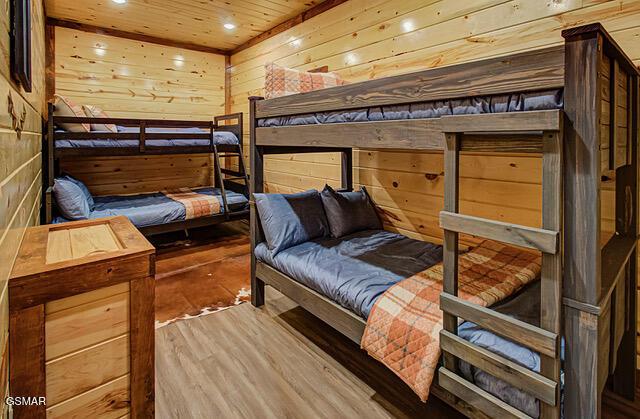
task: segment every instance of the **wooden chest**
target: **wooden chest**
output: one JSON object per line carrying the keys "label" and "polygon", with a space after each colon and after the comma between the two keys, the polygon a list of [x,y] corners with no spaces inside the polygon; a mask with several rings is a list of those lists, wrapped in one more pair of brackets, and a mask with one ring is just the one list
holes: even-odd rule
{"label": "wooden chest", "polygon": [[[12,397],[35,397],[29,405],[14,405],[14,418],[60,418],[93,417],[97,418],[154,417],[154,277],[155,249],[136,229],[125,216],[107,218],[28,228],[26,232],[9,281],[10,339],[10,391]],[[46,397],[46,406],[39,402],[38,397]]]}

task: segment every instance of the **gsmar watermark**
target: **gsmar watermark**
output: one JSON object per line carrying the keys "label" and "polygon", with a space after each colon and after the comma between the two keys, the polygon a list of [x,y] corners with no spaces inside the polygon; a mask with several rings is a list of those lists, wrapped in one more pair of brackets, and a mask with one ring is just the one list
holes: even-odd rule
{"label": "gsmar watermark", "polygon": [[46,406],[46,397],[42,396],[13,396],[15,397],[10,396],[5,398],[6,405],[11,406]]}

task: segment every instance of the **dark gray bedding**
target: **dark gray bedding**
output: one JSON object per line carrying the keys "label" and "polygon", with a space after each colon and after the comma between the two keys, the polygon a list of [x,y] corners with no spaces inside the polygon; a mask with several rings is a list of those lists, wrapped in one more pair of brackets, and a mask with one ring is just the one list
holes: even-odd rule
{"label": "dark gray bedding", "polygon": [[258,119],[258,127],[265,127],[356,122],[361,122],[391,120],[435,118],[447,115],[452,115],[492,113],[560,109],[563,107],[563,89],[557,90],[476,97],[399,105],[365,108],[341,111],[333,111]]}
{"label": "dark gray bedding", "polygon": [[[79,139],[60,139],[55,141],[55,148],[89,148],[112,147],[139,147],[138,139],[128,140],[109,138],[111,132],[105,131],[104,138],[87,140]],[[151,147],[186,146],[209,146],[209,139],[151,139],[144,141],[146,145]],[[149,128],[144,132],[151,133],[187,133],[191,134],[198,133],[207,133],[208,131],[197,128]],[[222,131],[214,132],[214,144],[219,145],[231,145],[239,143],[237,136],[230,132]],[[118,126],[118,133],[139,133],[138,127],[124,127]]]}
{"label": "dark gray bedding", "polygon": [[441,261],[442,257],[442,250],[441,246],[414,240],[404,236],[383,230],[369,230],[356,233],[337,239],[327,237],[310,241],[282,250],[274,258],[264,242],[255,248],[256,257],[307,286],[324,295],[362,317],[366,319],[377,298],[392,285]]}
{"label": "dark gray bedding", "polygon": [[[171,222],[185,220],[186,212],[184,205],[172,199],[161,193],[147,193],[149,194],[102,196],[95,196],[95,209],[89,214],[90,219],[121,215],[127,216],[135,226],[142,227],[165,224]],[[248,201],[244,195],[226,190],[228,206],[234,211],[246,207]],[[221,212],[224,212],[222,197],[219,188],[206,187],[192,189],[197,193],[216,196],[221,205]],[[56,217],[52,223],[59,223],[69,221],[62,217]]]}
{"label": "dark gray bedding", "polygon": [[[300,244],[280,251],[274,258],[264,242],[254,249],[257,258],[366,319],[375,301],[392,285],[442,261],[442,246],[411,239],[401,235],[381,230],[370,230],[356,233],[338,239],[322,238]],[[534,371],[540,371],[540,356],[533,351],[481,328],[470,322],[463,322],[459,328],[459,336],[493,352],[497,353]],[[539,417],[539,403],[533,396],[463,362],[460,368],[467,379],[506,402],[533,417]],[[506,300],[491,307],[495,310],[533,324],[539,324],[540,308],[540,284],[536,281]]]}

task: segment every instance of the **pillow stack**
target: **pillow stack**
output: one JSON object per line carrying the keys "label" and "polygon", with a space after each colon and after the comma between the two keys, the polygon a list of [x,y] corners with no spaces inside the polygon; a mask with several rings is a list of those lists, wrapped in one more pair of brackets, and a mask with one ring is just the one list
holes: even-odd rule
{"label": "pillow stack", "polygon": [[329,236],[337,238],[363,230],[377,230],[382,228],[382,223],[365,188],[361,187],[360,191],[348,192],[337,192],[327,185],[320,194],[316,189],[294,194],[273,194],[257,193],[253,194],[267,245],[273,256],[279,252],[293,246],[312,240]]}
{"label": "pillow stack", "polygon": [[308,92],[336,86],[344,85],[345,81],[336,73],[312,73],[283,67],[272,63],[265,64],[265,80],[264,97],[269,99],[294,94]]}
{"label": "pillow stack", "polygon": [[[56,94],[55,108],[54,112],[55,116],[81,117],[98,118],[109,118],[109,115],[97,106],[87,105],[77,105],[71,100],[61,95]],[[69,132],[88,132],[92,131],[109,132],[118,133],[116,125],[112,124],[99,124],[77,123],[62,123],[59,127]]]}

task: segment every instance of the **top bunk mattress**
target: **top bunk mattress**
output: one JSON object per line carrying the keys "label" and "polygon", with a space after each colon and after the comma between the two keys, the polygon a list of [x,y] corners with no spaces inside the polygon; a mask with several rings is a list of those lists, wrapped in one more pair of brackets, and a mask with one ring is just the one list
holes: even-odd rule
{"label": "top bunk mattress", "polygon": [[[109,138],[112,132],[108,131],[104,131],[104,138],[94,139],[59,139],[55,141],[55,148],[96,148],[105,147],[114,148],[121,147],[125,148],[129,147],[138,148],[140,142],[136,139],[121,139]],[[209,146],[210,142],[209,139],[181,139],[146,139],[145,145],[151,147],[170,147]],[[210,131],[197,128],[177,128],[171,129],[170,128],[146,128],[145,133],[159,133],[200,134],[207,133]],[[213,141],[214,145],[234,145],[239,144],[239,140],[234,133],[226,131],[215,131]],[[139,133],[139,127],[129,127],[117,126],[118,133]],[[91,133],[101,133],[101,131],[91,131]],[[58,130],[55,132],[66,132],[63,130]]]}
{"label": "top bunk mattress", "polygon": [[555,90],[498,95],[415,103],[409,104],[371,107],[350,110],[330,111],[296,115],[264,118],[258,120],[258,127],[271,127],[356,122],[366,122],[390,120],[438,118],[447,115],[455,115],[512,112],[563,109],[563,89],[555,89]]}

